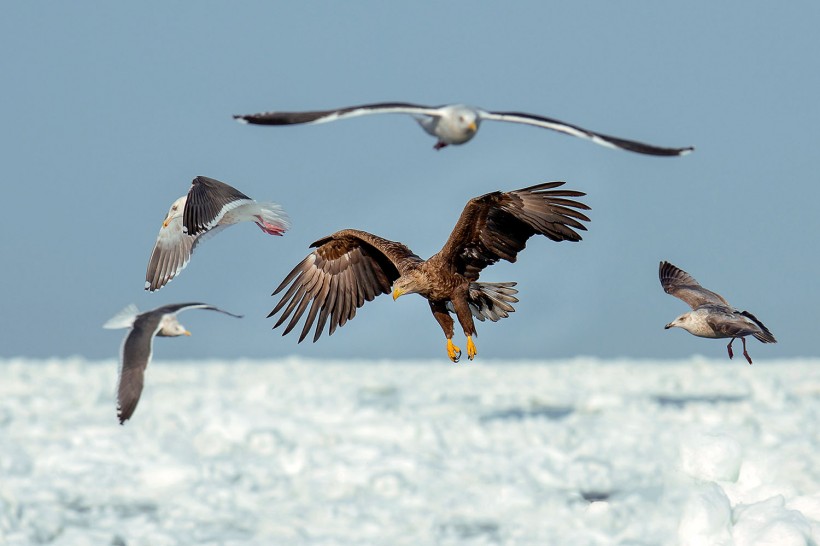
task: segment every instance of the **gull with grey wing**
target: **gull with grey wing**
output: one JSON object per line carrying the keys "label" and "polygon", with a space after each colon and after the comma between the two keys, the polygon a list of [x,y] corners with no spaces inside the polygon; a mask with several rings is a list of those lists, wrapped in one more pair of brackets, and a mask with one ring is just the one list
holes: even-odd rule
{"label": "gull with grey wing", "polygon": [[193,302],[165,305],[140,314],[133,304],[128,306],[102,326],[107,329],[131,328],[123,341],[117,391],[117,414],[121,425],[130,418],[135,410],[143,389],[145,371],[151,359],[154,336],[167,337],[188,336],[192,334],[180,324],[176,316],[179,312],[190,309],[202,309],[216,311],[237,318],[242,317],[204,303]]}
{"label": "gull with grey wing", "polygon": [[475,136],[482,121],[500,121],[529,125],[548,129],[588,140],[600,145],[654,156],[680,156],[693,151],[694,147],[672,148],[662,147],[594,132],[569,123],[539,115],[517,112],[494,112],[463,104],[428,106],[399,102],[367,104],[328,110],[295,112],[275,111],[244,115],[234,115],[235,119],[243,123],[262,125],[316,124],[374,114],[407,114],[413,116],[426,133],[437,138],[434,148],[438,150],[449,145],[465,144]]}
{"label": "gull with grey wing", "polygon": [[718,294],[702,287],[692,276],[668,262],[662,261],[659,266],[659,278],[665,292],[682,300],[691,307],[692,311],[683,314],[666,325],[665,329],[679,327],[698,337],[713,338],[731,338],[727,346],[729,358],[733,358],[732,342],[739,337],[743,345],[743,353],[749,364],[753,364],[746,348],[745,336],[751,335],[763,343],[776,343],[776,339],[763,323],[748,311],[741,311],[731,306],[728,301]]}
{"label": "gull with grey wing", "polygon": [[156,291],[172,280],[187,266],[193,252],[199,243],[231,225],[245,221],[254,222],[266,234],[281,236],[290,226],[290,222],[282,207],[272,202],[257,202],[235,188],[223,182],[203,176],[197,176],[193,181],[188,193],[175,201],[170,208],[160,230],[147,267],[145,290]]}

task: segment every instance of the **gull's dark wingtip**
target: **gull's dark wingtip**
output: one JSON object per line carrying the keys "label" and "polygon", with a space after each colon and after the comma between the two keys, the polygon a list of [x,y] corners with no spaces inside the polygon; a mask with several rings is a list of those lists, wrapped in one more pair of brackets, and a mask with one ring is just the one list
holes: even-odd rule
{"label": "gull's dark wingtip", "polygon": [[677,148],[663,148],[640,144],[640,146],[622,146],[623,149],[648,155],[672,157],[679,157],[687,155],[691,153],[696,149],[692,146]]}

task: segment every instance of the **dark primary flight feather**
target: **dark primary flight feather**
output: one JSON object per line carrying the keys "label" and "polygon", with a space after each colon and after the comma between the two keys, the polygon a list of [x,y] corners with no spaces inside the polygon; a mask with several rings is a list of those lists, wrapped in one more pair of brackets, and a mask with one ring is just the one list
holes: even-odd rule
{"label": "dark primary flight feather", "polygon": [[217,180],[203,176],[197,176],[193,181],[186,200],[183,216],[183,226],[189,235],[196,235],[213,227],[224,208],[238,201],[253,201],[250,197],[233,187]]}
{"label": "dark primary flight feather", "polygon": [[665,292],[680,299],[689,305],[693,310],[703,305],[710,304],[716,304],[726,306],[731,305],[723,297],[716,293],[704,288],[689,274],[668,262],[662,261],[659,268],[659,273],[660,281]]}
{"label": "dark primary flight feather", "polygon": [[529,238],[537,234],[543,235],[554,241],[578,241],[582,238],[575,230],[587,230],[579,221],[590,221],[587,216],[575,209],[590,210],[584,203],[565,198],[585,196],[584,192],[558,189],[564,182],[549,182],[510,192],[494,192],[472,199],[466,206],[438,257],[446,262],[454,264],[457,271],[472,280],[477,280],[480,271],[502,259],[512,262],[516,261],[518,252],[524,249]]}
{"label": "dark primary flight feather", "polygon": [[329,121],[370,113],[411,113],[415,110],[418,115],[435,115],[435,110],[440,107],[432,107],[402,102],[385,102],[379,103],[367,104],[328,110],[294,112],[272,111],[247,115],[233,115],[234,119],[252,124],[265,125],[287,125]]}
{"label": "dark primary flight feather", "polygon": [[692,146],[679,148],[657,146],[637,141],[626,139],[588,130],[579,126],[548,117],[532,114],[517,112],[486,112],[486,119],[526,124],[550,129],[574,136],[583,137],[602,144],[609,145],[629,151],[646,155],[665,156],[677,156],[686,154],[694,150]]}
{"label": "dark primary flight feather", "polygon": [[764,343],[775,343],[777,342],[774,336],[764,324],[751,313],[747,311],[740,311],[740,314],[751,320],[758,326],[761,328],[762,332],[755,332],[752,334],[755,338]]}
{"label": "dark primary flight feather", "polygon": [[380,294],[389,293],[393,281],[399,277],[406,263],[422,261],[404,245],[356,230],[342,230],[309,245],[317,248],[297,265],[271,295],[279,294],[289,283],[289,288],[268,316],[272,316],[284,308],[283,312],[274,327],[280,326],[293,312],[293,316],[282,335],[289,333],[296,325],[310,303],[310,309],[299,339],[300,343],[305,337],[318,316],[313,342],[319,338],[329,318],[329,335],[355,316],[357,309]]}

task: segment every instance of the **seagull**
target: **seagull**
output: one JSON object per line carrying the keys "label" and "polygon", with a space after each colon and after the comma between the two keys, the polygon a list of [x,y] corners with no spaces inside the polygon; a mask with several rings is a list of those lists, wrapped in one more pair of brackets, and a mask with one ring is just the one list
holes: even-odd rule
{"label": "seagull", "polygon": [[704,288],[689,274],[666,261],[661,261],[659,268],[659,277],[665,292],[680,299],[689,305],[693,310],[681,315],[666,325],[665,329],[676,327],[682,328],[696,336],[708,338],[732,338],[727,346],[729,358],[733,358],[732,342],[739,337],[743,344],[743,353],[749,364],[753,362],[746,349],[745,336],[751,335],[764,343],[776,343],[776,339],[763,323],[748,311],[740,311],[734,308],[720,295]]}
{"label": "seagull", "polygon": [[464,144],[475,136],[483,120],[510,122],[531,125],[564,133],[573,136],[590,140],[600,145],[656,156],[681,156],[693,151],[694,147],[674,148],[665,148],[590,131],[577,126],[550,118],[532,114],[515,112],[492,112],[479,108],[462,104],[446,105],[434,107],[397,102],[358,105],[330,110],[298,112],[285,112],[275,111],[246,115],[233,115],[239,122],[262,125],[316,124],[373,114],[411,114],[427,133],[437,138],[434,149],[439,150],[447,146]]}
{"label": "seagull", "polygon": [[215,234],[230,225],[245,221],[255,222],[264,233],[280,236],[290,227],[289,217],[278,204],[270,202],[257,202],[235,188],[217,180],[203,176],[196,176],[186,196],[179,197],[171,206],[160,230],[150,258],[146,274],[145,290],[156,291],[169,282],[186,267],[196,246],[203,240]]}
{"label": "seagull", "polygon": [[203,309],[217,311],[236,318],[243,317],[204,303],[182,303],[162,306],[140,314],[134,304],[129,305],[104,324],[103,328],[110,329],[131,328],[123,342],[121,350],[121,358],[117,391],[117,415],[121,425],[132,416],[137,405],[143,388],[145,370],[152,357],[152,344],[154,336],[170,337],[191,336],[190,332],[178,322],[177,313],[189,309]]}

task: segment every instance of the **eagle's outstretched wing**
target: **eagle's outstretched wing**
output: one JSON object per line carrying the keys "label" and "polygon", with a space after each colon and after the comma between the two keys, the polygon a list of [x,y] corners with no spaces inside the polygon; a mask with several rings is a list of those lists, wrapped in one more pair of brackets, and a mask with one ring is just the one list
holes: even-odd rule
{"label": "eagle's outstretched wing", "polygon": [[584,192],[562,189],[557,189],[565,182],[549,182],[510,192],[494,192],[469,200],[443,249],[433,258],[453,265],[457,271],[472,280],[477,279],[481,270],[503,259],[515,263],[517,253],[524,249],[528,239],[535,234],[543,235],[554,241],[580,241],[582,236],[575,230],[587,230],[581,221],[590,221],[580,210],[590,210],[585,204],[567,198],[584,196]]}
{"label": "eagle's outstretched wing", "polygon": [[384,239],[363,231],[351,230],[342,230],[315,242],[310,246],[316,249],[296,266],[273,293],[275,295],[291,285],[268,316],[283,311],[273,328],[278,327],[291,317],[283,333],[284,336],[293,329],[307,310],[308,313],[298,341],[303,340],[317,319],[313,341],[318,340],[329,318],[329,335],[355,316],[357,309],[380,294],[389,293],[392,284],[405,269],[421,262],[420,258],[411,252],[405,245]]}

